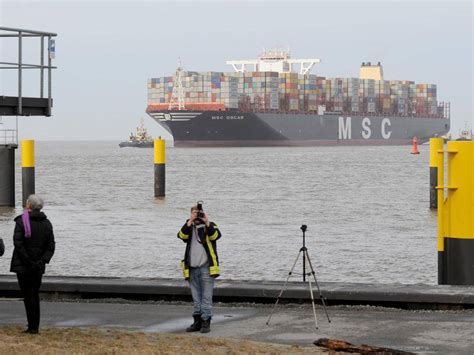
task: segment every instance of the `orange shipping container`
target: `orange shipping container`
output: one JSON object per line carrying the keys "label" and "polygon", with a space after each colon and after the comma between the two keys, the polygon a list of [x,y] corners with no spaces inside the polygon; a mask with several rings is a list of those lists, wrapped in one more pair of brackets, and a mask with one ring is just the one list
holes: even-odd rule
{"label": "orange shipping container", "polygon": [[[185,105],[185,110],[190,111],[225,111],[226,109],[225,105],[221,103],[206,102],[196,103],[185,102],[184,107]],[[149,103],[146,111],[147,113],[163,111],[167,111],[170,103]]]}

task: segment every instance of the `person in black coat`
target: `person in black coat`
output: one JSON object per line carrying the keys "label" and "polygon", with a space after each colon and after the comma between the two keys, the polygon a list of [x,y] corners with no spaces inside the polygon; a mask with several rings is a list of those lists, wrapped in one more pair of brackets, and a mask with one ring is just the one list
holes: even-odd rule
{"label": "person in black coat", "polygon": [[42,199],[35,195],[30,195],[26,202],[26,209],[23,214],[15,218],[16,223],[13,237],[14,247],[10,271],[16,273],[19,285],[24,301],[28,323],[28,327],[25,333],[37,334],[39,329],[40,317],[40,306],[39,291],[45,269],[45,264],[49,263],[55,251],[55,243],[52,225],[45,215],[41,210],[43,207],[43,203]]}

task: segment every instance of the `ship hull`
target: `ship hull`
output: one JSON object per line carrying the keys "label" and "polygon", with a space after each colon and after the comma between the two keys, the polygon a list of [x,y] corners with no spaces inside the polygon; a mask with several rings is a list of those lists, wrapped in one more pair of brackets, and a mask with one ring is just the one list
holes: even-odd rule
{"label": "ship hull", "polygon": [[193,112],[181,111],[163,111],[159,112],[149,112],[150,116],[173,135],[175,147],[207,147],[236,146],[240,147],[263,146],[314,146],[337,145],[402,145],[412,143],[413,137],[417,137],[419,143],[426,142],[429,138],[442,135],[448,132],[450,128],[450,121],[446,119],[423,117],[352,116],[328,114],[321,115],[311,114],[252,113],[233,111],[220,112],[212,111]]}
{"label": "ship hull", "polygon": [[154,146],[154,142],[133,142],[125,141],[127,142],[123,142],[119,143],[119,147],[123,148],[124,147],[144,148],[151,148]]}

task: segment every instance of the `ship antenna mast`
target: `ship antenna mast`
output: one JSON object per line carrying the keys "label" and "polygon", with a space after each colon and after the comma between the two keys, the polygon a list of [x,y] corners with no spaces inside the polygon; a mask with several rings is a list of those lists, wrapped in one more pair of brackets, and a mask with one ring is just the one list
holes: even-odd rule
{"label": "ship antenna mast", "polygon": [[172,95],[169,104],[168,111],[174,110],[178,109],[180,111],[185,109],[184,100],[184,92],[182,82],[182,72],[181,61],[179,58],[179,63],[175,75]]}

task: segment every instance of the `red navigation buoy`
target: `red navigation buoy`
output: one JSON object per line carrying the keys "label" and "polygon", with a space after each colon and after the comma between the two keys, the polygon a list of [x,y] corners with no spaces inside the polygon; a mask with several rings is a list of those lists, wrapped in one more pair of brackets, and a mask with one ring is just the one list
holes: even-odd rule
{"label": "red navigation buoy", "polygon": [[412,147],[411,154],[420,154],[418,149],[417,140],[416,136],[414,137],[413,138],[412,143]]}

